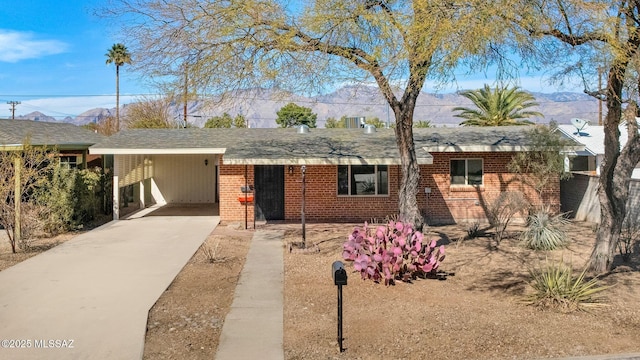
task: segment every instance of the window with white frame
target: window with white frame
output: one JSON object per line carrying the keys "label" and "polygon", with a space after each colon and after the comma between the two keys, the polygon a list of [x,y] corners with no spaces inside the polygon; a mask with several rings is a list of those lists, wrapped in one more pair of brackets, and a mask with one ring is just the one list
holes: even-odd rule
{"label": "window with white frame", "polygon": [[450,171],[451,185],[483,185],[483,159],[452,159],[450,163]]}
{"label": "window with white frame", "polygon": [[388,195],[388,165],[338,165],[338,195],[349,195],[353,196],[374,195]]}

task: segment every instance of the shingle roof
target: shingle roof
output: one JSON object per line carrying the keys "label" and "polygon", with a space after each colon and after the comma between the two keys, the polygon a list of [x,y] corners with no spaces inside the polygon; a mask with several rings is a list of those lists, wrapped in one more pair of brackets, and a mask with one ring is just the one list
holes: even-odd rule
{"label": "shingle roof", "polygon": [[21,147],[27,137],[31,145],[45,146],[56,146],[60,149],[84,149],[102,140],[104,136],[70,123],[62,123],[42,122],[27,120],[16,120],[0,119],[0,147]]}
{"label": "shingle roof", "polygon": [[[310,129],[308,133],[303,134],[292,128],[212,129],[137,129],[123,131],[104,140],[90,148],[90,153],[101,154],[194,154],[199,153],[224,154],[223,161],[227,164],[399,164],[399,155],[396,144],[395,131],[391,129],[379,129],[371,134],[367,134],[361,129]],[[526,127],[515,126],[490,128],[468,127],[442,128],[415,128],[414,133],[416,155],[419,163],[428,164],[432,162],[431,152],[526,151],[531,145],[525,135]]]}

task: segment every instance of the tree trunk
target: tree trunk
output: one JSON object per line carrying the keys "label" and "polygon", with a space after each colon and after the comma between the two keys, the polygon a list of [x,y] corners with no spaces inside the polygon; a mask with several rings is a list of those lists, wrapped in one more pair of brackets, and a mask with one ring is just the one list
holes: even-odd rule
{"label": "tree trunk", "polygon": [[403,107],[396,105],[393,109],[396,117],[396,127],[395,129],[398,149],[400,154],[402,177],[401,185],[399,191],[399,216],[401,220],[413,224],[419,230],[423,230],[424,220],[417,202],[417,196],[419,192],[420,170],[416,158],[412,127],[412,122],[414,106]]}
{"label": "tree trunk", "polygon": [[120,129],[119,108],[119,67],[116,63],[116,131],[117,133]]}
{"label": "tree trunk", "polygon": [[597,233],[596,243],[594,247],[588,263],[588,268],[596,273],[603,273],[611,270],[621,231],[626,215],[629,182],[633,169],[640,159],[640,141],[635,117],[637,110],[631,112],[627,121],[628,127],[628,140],[624,148],[620,152],[620,132],[618,127],[622,116],[621,98],[623,83],[621,75],[627,64],[614,64],[609,74],[607,93],[607,114],[604,127],[605,143],[605,152],[599,182],[599,197],[601,209],[600,223]]}
{"label": "tree trunk", "polygon": [[14,226],[13,237],[11,240],[12,252],[16,254],[16,243],[20,243],[22,235],[21,234],[21,211],[22,189],[21,185],[22,169],[22,159],[20,155],[16,155],[14,159],[14,181],[15,179],[14,187],[15,185],[14,194]]}

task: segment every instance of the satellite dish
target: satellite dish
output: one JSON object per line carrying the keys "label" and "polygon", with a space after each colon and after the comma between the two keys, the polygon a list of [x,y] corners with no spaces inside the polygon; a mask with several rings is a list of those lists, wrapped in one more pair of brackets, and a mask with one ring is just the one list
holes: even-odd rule
{"label": "satellite dish", "polygon": [[587,120],[577,118],[573,118],[570,120],[572,125],[576,128],[577,132],[575,134],[579,136],[582,136],[581,131],[585,129],[589,126],[589,121]]}

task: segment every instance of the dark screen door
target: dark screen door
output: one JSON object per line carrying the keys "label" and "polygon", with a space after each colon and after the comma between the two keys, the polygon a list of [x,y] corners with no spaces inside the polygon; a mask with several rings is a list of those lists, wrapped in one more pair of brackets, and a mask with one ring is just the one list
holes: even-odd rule
{"label": "dark screen door", "polygon": [[255,206],[255,219],[259,221],[278,220],[284,220],[284,166],[280,165],[261,166],[254,166]]}

